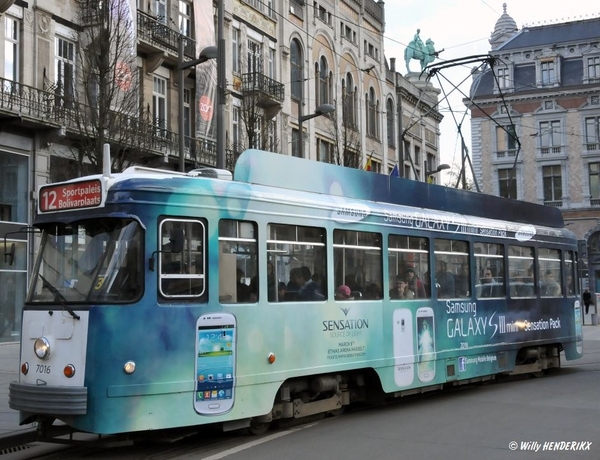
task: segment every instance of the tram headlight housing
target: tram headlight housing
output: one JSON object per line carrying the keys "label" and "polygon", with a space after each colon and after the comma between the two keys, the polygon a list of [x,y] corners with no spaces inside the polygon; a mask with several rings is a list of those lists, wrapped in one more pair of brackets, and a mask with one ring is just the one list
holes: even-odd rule
{"label": "tram headlight housing", "polygon": [[51,347],[50,342],[46,337],[39,337],[34,343],[34,351],[37,357],[41,359],[47,359],[50,355],[51,351]]}

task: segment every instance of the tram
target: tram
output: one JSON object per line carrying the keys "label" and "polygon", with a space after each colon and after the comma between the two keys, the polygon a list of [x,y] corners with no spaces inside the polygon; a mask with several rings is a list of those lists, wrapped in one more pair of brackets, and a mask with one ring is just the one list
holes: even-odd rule
{"label": "tram", "polygon": [[39,187],[38,210],[33,226],[39,246],[22,315],[19,379],[9,389],[9,407],[20,412],[20,421],[48,428],[58,420],[77,430],[103,435],[220,423],[225,430],[247,427],[258,433],[273,421],[339,413],[351,402],[398,397],[491,378],[501,374],[540,373],[582,356],[582,322],[578,280],[576,236],[565,228],[558,209],[250,149],[238,159],[234,173],[209,168],[182,173],[135,166],[114,174],[107,166],[102,174]]}

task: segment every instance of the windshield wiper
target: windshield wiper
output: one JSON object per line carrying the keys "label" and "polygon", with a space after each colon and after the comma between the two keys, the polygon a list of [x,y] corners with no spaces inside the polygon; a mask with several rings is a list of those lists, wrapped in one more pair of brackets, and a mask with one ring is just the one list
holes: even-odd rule
{"label": "windshield wiper", "polygon": [[40,274],[37,275],[42,279],[43,285],[45,287],[54,295],[55,300],[58,300],[73,318],[80,321],[80,316],[75,313],[67,304],[67,300],[66,299],[55,286],[54,286],[46,279]]}

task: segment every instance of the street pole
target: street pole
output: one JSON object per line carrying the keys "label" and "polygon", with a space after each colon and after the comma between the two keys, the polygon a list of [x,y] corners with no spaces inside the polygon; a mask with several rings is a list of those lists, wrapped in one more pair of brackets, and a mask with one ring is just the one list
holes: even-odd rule
{"label": "street pole", "polygon": [[179,110],[178,121],[179,143],[178,145],[179,151],[180,172],[185,172],[185,146],[184,142],[185,138],[184,131],[185,133],[184,114],[184,76],[183,63],[184,51],[184,35],[180,33],[178,41],[178,112]]}
{"label": "street pole", "polygon": [[217,30],[217,46],[218,50],[217,63],[217,111],[216,115],[217,129],[217,137],[216,142],[217,154],[216,165],[217,169],[225,169],[225,122],[224,118],[225,90],[226,85],[225,74],[225,57],[224,22],[224,0],[217,0],[218,5],[217,12],[218,17]]}

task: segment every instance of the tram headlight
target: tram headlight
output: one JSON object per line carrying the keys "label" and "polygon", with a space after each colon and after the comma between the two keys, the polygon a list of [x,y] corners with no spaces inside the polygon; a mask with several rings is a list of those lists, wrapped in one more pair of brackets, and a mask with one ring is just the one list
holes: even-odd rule
{"label": "tram headlight", "polygon": [[37,357],[41,359],[46,359],[50,356],[51,348],[50,343],[48,339],[44,337],[41,337],[35,340],[34,347],[34,351]]}

